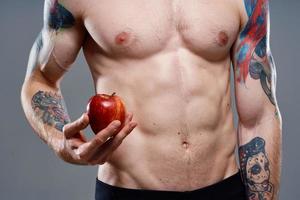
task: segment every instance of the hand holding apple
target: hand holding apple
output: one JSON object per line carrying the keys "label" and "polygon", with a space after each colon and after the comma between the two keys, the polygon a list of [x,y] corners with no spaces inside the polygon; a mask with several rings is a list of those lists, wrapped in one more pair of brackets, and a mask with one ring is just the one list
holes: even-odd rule
{"label": "hand holding apple", "polygon": [[137,123],[132,121],[133,115],[132,113],[127,113],[125,121],[124,126],[121,130],[117,132],[120,126],[120,121],[115,121],[111,122],[108,126],[96,134],[92,139],[88,141],[83,137],[77,137],[78,134],[83,135],[83,131],[89,124],[89,117],[85,112],[81,117],[74,121],[70,123],[65,125],[63,129],[63,145],[60,145],[60,148],[57,153],[64,161],[75,164],[87,165],[91,165],[104,164],[110,157],[114,151],[120,146],[122,142],[132,131],[136,127]]}
{"label": "hand holding apple", "polygon": [[[80,118],[64,126],[63,131],[63,143],[58,151],[58,155],[67,162],[75,164],[90,165],[104,164],[112,154],[121,144],[124,139],[130,134],[137,124],[136,122],[132,122],[133,114],[126,112],[124,104],[119,97],[115,96],[115,92],[111,95],[96,95],[90,99],[87,107],[88,113],[84,113]],[[89,142],[85,139],[83,131],[89,124],[95,133],[95,135]]]}
{"label": "hand holding apple", "polygon": [[125,106],[121,98],[113,93],[112,95],[102,94],[98,94],[90,98],[90,99],[87,106],[87,113],[89,117],[90,123],[90,125],[94,133],[96,134],[103,129],[108,126],[111,122],[115,120],[119,120],[121,123],[121,125],[117,131],[117,132],[123,128],[125,120],[126,111]]}

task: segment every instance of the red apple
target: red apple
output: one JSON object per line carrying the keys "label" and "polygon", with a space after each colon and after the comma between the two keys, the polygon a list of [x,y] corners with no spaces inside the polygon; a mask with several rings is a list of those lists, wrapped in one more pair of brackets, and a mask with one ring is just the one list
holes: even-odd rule
{"label": "red apple", "polygon": [[119,120],[121,122],[121,126],[119,127],[117,131],[121,130],[123,127],[125,122],[125,118],[126,112],[125,106],[121,98],[113,93],[112,95],[102,94],[96,94],[95,96],[91,97],[87,105],[87,113],[89,117],[90,123],[91,128],[96,135],[99,131],[100,131],[108,126],[111,122],[115,120]]}

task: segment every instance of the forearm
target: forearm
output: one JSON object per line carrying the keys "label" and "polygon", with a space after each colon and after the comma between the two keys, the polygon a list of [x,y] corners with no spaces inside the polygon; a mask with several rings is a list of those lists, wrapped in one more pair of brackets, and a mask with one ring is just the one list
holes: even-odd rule
{"label": "forearm", "polygon": [[267,116],[263,119],[253,125],[249,125],[246,123],[239,122],[238,130],[239,142],[239,156],[241,169],[243,177],[243,181],[245,185],[248,199],[251,200],[278,200],[278,195],[280,183],[281,165],[281,120],[280,113],[278,113]]}
{"label": "forearm", "polygon": [[63,139],[62,129],[64,125],[70,121],[65,107],[63,98],[58,87],[54,84],[50,82],[43,76],[41,72],[37,70],[28,78],[25,81],[22,88],[21,99],[22,105],[27,119],[32,127],[40,138],[46,143],[57,153],[58,153],[62,145]]}

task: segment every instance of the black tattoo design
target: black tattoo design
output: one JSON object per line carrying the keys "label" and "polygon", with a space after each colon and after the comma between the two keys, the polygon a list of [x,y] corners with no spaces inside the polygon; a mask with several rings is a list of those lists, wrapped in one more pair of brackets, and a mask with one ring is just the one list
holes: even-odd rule
{"label": "black tattoo design", "polygon": [[[269,62],[269,63],[264,65],[261,61],[258,61],[254,59],[252,59],[250,63],[249,70],[250,75],[253,79],[260,80],[260,81],[262,88],[272,104],[275,105],[275,102],[271,89],[272,70],[270,65],[273,65],[271,58]],[[263,59],[268,59],[266,58],[260,58]]]}
{"label": "black tattoo design", "polygon": [[64,104],[63,98],[59,95],[55,93],[42,91],[38,91],[32,98],[31,105],[37,116],[39,116],[43,123],[52,126],[56,128],[57,130],[62,131],[64,125],[70,122],[69,116],[67,115]]}
{"label": "black tattoo design", "polygon": [[75,23],[75,21],[74,17],[70,11],[69,11],[63,6],[57,1],[59,0],[53,0],[52,6],[50,8],[50,12],[48,22],[49,27],[57,31],[58,30],[62,28],[68,28],[72,27]]}
{"label": "black tattoo design", "polygon": [[265,150],[265,140],[259,137],[256,137],[248,143],[240,147],[239,150],[240,163],[242,172],[243,180],[246,187],[247,195],[250,200],[271,200],[273,196],[273,185],[269,182],[270,176],[269,160],[268,159]]}

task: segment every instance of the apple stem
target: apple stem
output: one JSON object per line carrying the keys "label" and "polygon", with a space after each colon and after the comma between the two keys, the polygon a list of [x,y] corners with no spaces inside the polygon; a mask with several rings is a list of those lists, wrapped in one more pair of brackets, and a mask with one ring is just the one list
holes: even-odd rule
{"label": "apple stem", "polygon": [[117,92],[113,92],[111,96],[114,96],[116,93]]}

